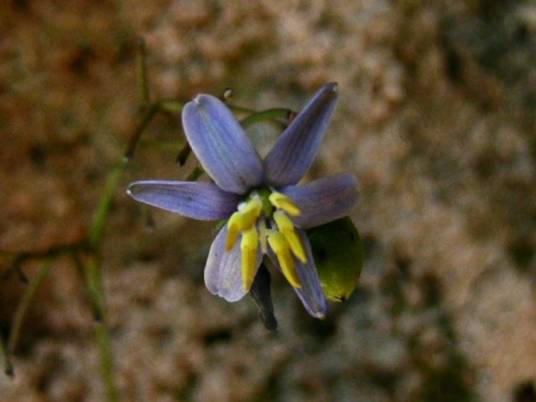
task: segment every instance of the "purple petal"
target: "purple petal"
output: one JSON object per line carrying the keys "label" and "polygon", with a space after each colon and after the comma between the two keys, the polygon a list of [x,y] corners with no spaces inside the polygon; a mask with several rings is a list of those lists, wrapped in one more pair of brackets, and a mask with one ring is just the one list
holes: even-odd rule
{"label": "purple petal", "polygon": [[265,172],[267,180],[271,185],[280,186],[295,184],[304,176],[312,164],[322,140],[337,100],[337,86],[334,82],[323,86],[307,104],[278,139],[265,160]]}
{"label": "purple petal", "polygon": [[[227,234],[227,228],[225,225],[219,232],[211,245],[204,272],[205,283],[208,290],[213,294],[221,297],[230,302],[234,302],[240,300],[247,292],[243,289],[242,282],[240,241],[236,242],[232,250],[228,252],[225,250],[225,246]],[[257,270],[262,260],[261,253],[259,251],[257,262]]]}
{"label": "purple petal", "polygon": [[[327,301],[321,287],[310,244],[303,230],[299,229],[297,231],[304,246],[308,261],[304,264],[295,258],[296,267],[302,286],[301,288],[293,288],[308,313],[315,318],[324,318],[328,309]],[[273,251],[269,250],[268,254],[273,264],[281,271],[278,261]]]}
{"label": "purple petal", "polygon": [[198,95],[194,100],[186,104],[182,113],[182,121],[186,137],[191,147],[204,169],[211,177],[219,187],[226,191],[238,194],[243,194],[250,188],[260,184],[263,177],[262,163],[251,142],[231,111],[218,99],[209,95]]}
{"label": "purple petal", "polygon": [[190,182],[156,180],[132,182],[129,186],[127,192],[131,197],[140,202],[188,217],[199,220],[218,220],[228,217],[236,208],[239,200],[237,195],[225,192],[212,183]]}
{"label": "purple petal", "polygon": [[323,178],[301,186],[290,186],[281,190],[284,194],[288,196],[300,207],[301,215],[296,217],[291,218],[299,227],[305,228],[309,228],[321,225],[348,215],[350,211],[357,201],[358,197],[357,184],[357,180],[352,174],[344,173],[340,173],[335,175]]}

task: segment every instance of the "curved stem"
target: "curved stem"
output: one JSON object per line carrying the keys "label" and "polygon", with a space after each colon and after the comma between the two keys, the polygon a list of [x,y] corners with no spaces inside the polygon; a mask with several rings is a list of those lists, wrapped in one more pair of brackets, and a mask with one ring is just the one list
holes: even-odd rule
{"label": "curved stem", "polygon": [[245,128],[263,121],[268,121],[278,125],[279,128],[286,128],[287,124],[294,112],[288,109],[284,108],[273,108],[257,112],[253,112],[244,118],[240,120],[240,124]]}
{"label": "curved stem", "polygon": [[7,349],[2,336],[0,334],[0,364],[3,368],[4,372],[7,376],[12,377],[14,374],[13,369]]}
{"label": "curved stem", "polygon": [[89,236],[88,240],[91,253],[83,268],[86,282],[86,286],[96,322],[94,324],[94,332],[99,350],[101,367],[101,377],[106,388],[107,398],[107,402],[115,402],[119,401],[119,394],[114,381],[113,362],[113,358],[111,349],[109,331],[105,323],[106,313],[102,268],[100,260],[100,251],[105,225],[108,219],[114,197],[116,193],[127,164],[125,159],[116,165],[109,173],[106,182],[105,187],[100,199],[97,210],[93,218],[89,231]]}
{"label": "curved stem", "polygon": [[22,326],[29,307],[39,287],[50,271],[50,264],[47,260],[44,265],[39,270],[31,279],[17,307],[13,318],[10,332],[7,344],[7,355],[14,355],[17,346]]}
{"label": "curved stem", "polygon": [[97,210],[93,218],[89,231],[89,245],[91,250],[96,251],[100,250],[101,240],[103,235],[104,227],[108,217],[111,208],[112,202],[127,164],[123,161],[120,162],[110,171],[106,180],[104,191],[99,201]]}
{"label": "curved stem", "polygon": [[134,131],[129,140],[126,152],[124,154],[124,160],[128,160],[132,158],[141,137],[141,136],[158,111],[158,104],[151,104],[147,109],[145,113],[140,122]]}

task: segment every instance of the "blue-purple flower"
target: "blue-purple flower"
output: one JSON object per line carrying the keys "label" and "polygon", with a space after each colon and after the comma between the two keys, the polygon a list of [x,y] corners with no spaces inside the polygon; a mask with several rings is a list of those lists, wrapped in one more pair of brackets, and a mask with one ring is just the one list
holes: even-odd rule
{"label": "blue-purple flower", "polygon": [[222,227],[211,245],[204,272],[205,283],[210,292],[231,302],[238,301],[249,292],[264,256],[267,256],[292,286],[309,314],[318,318],[324,317],[327,311],[327,303],[321,287],[305,229],[323,224],[347,215],[357,199],[356,179],[350,174],[339,174],[320,179],[304,185],[297,185],[309,169],[317,153],[337,101],[337,85],[332,83],[323,86],[307,104],[281,135],[264,160],[260,158],[243,129],[230,110],[218,99],[210,95],[201,94],[185,105],[182,114],[182,121],[186,137],[204,170],[215,183],[151,180],[131,183],[127,191],[135,200],[198,220],[226,220],[226,224]]}

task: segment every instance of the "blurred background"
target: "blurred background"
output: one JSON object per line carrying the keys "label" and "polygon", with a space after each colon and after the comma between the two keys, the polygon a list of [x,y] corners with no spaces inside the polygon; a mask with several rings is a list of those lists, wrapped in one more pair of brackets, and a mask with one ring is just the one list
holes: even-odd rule
{"label": "blurred background", "polygon": [[[231,305],[207,292],[201,275],[214,226],[159,212],[153,214],[154,225],[147,225],[147,214],[123,192],[131,179],[186,178],[195,162],[179,167],[175,162],[182,138],[178,114],[160,113],[145,131],[141,146],[122,177],[103,236],[102,256],[115,379],[122,401],[321,402],[467,402],[536,402],[536,170],[536,5],[535,1],[477,0],[438,1],[406,0],[221,1],[213,0],[102,1],[5,0],[0,3],[0,244],[3,257],[21,252],[42,253],[85,237],[108,173],[120,157],[141,116],[136,73],[137,37],[143,37],[147,45],[147,66],[153,99],[168,98],[187,101],[200,92],[220,94],[229,86],[234,90],[233,102],[250,108],[289,107],[297,111],[323,82],[338,81],[341,98],[319,156],[307,179],[348,170],[360,179],[361,199],[352,216],[365,241],[366,261],[358,290],[347,302],[335,305],[324,322],[309,317],[282,277],[273,275],[273,297],[280,328],[275,334],[264,329],[251,298]],[[91,312],[82,279],[68,256],[58,254],[29,308],[14,358],[15,378],[0,375],[0,402],[106,400]],[[10,271],[10,258],[2,258],[0,268],[0,335],[8,335],[15,311],[27,286]],[[251,131],[261,151],[266,150],[277,133],[262,124]],[[44,262],[31,258],[22,267],[31,281]]]}

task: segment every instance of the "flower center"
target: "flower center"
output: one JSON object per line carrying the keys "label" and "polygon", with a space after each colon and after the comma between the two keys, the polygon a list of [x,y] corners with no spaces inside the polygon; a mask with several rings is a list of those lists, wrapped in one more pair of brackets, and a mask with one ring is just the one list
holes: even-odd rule
{"label": "flower center", "polygon": [[244,290],[249,291],[253,283],[256,272],[259,247],[263,254],[268,253],[268,245],[276,256],[282,272],[291,285],[296,288],[301,288],[301,283],[296,268],[295,258],[303,263],[307,263],[307,257],[301,240],[295,230],[294,224],[288,216],[299,216],[301,212],[299,208],[292,199],[279,192],[266,189],[261,189],[251,193],[247,200],[238,205],[238,210],[232,214],[227,223],[226,251],[231,251],[240,236],[242,280]]}

